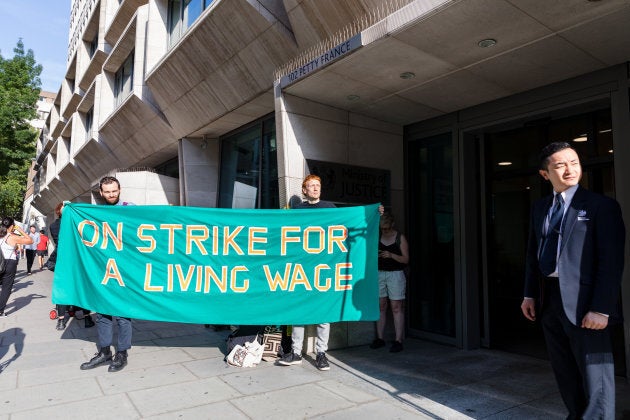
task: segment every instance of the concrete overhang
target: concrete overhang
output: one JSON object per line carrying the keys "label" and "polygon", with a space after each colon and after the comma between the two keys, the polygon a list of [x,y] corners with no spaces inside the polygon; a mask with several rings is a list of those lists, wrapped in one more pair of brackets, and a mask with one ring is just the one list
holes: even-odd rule
{"label": "concrete overhang", "polygon": [[53,139],[57,139],[61,134],[66,124],[66,120],[61,118],[58,118],[53,127],[51,127],[51,136]]}
{"label": "concrete overhang", "polygon": [[75,80],[76,78],[76,70],[77,54],[76,49],[72,57],[69,61],[70,64],[68,65],[65,76],[66,79]]}
{"label": "concrete overhang", "polygon": [[49,189],[53,196],[60,198],[59,202],[60,201],[67,200],[71,200],[74,196],[62,179],[58,176],[56,176],[48,183],[47,188]]}
{"label": "concrete overhang", "polygon": [[71,117],[66,123],[61,133],[62,138],[63,137],[70,138],[72,134],[72,129],[73,121],[74,117]]}
{"label": "concrete overhang", "polygon": [[95,5],[92,8],[91,14],[88,19],[88,23],[82,35],[83,41],[87,42],[91,42],[97,36],[99,27],[100,19],[100,0],[97,0]]}
{"label": "concrete overhang", "polygon": [[148,0],[123,0],[120,4],[109,26],[106,30],[104,38],[111,45],[115,45],[118,41],[121,35],[127,26],[132,17],[136,13],[137,8],[148,3]]}
{"label": "concrete overhang", "polygon": [[58,92],[55,96],[53,103],[53,106],[55,106],[59,107],[61,103],[61,95],[62,89],[60,85]]}
{"label": "concrete overhang", "polygon": [[80,89],[85,91],[93,82],[96,76],[100,73],[104,63],[108,56],[108,54],[103,51],[98,49],[94,54],[87,68],[81,77],[78,85]]}
{"label": "concrete overhang", "polygon": [[[251,104],[273,87],[273,71],[298,52],[294,37],[283,21],[262,8],[258,2],[250,0],[229,0],[215,3],[202,14],[174,48],[163,58],[147,76],[146,80],[156,101],[172,126],[176,137],[183,137],[194,133],[203,134],[203,128],[233,112],[244,114],[250,113]],[[273,112],[273,101],[261,112],[256,115]]]}
{"label": "concrete overhang", "polygon": [[63,181],[65,187],[68,195],[66,199],[70,200],[82,194],[90,188],[92,179],[87,176],[84,172],[80,170],[75,163],[71,162],[67,164],[59,171],[58,178]]}
{"label": "concrete overhang", "polygon": [[94,104],[95,94],[95,90],[96,80],[94,80],[85,92],[84,96],[77,106],[77,111],[82,113],[86,113],[92,108]]}
{"label": "concrete overhang", "polygon": [[234,130],[252,121],[260,118],[274,111],[273,105],[274,101],[273,90],[271,89],[243,105],[236,110],[222,116],[189,135],[189,137],[198,137],[207,136],[211,138],[216,138],[224,134]]}
{"label": "concrete overhang", "polygon": [[47,187],[43,187],[40,191],[38,195],[34,197],[32,204],[35,207],[43,214],[49,214],[54,208],[61,200],[53,194],[53,192]]}
{"label": "concrete overhang", "polygon": [[95,139],[90,139],[78,150],[74,157],[74,165],[78,171],[83,174],[85,181],[87,181],[88,187],[94,182],[99,180],[103,176],[113,169],[123,166],[108,148]]}
{"label": "concrete overhang", "polygon": [[[416,0],[360,33],[361,48],[283,88],[283,92],[378,119],[403,125],[441,115],[595,71],[630,60],[630,4],[623,0],[592,2],[581,0],[567,0],[560,2],[545,2],[544,7],[534,1],[498,0],[490,3],[480,0],[464,1]],[[484,48],[478,44],[493,39],[496,43]]]}
{"label": "concrete overhang", "polygon": [[121,164],[116,167],[122,167],[133,165],[146,160],[166,147],[177,144],[177,139],[161,113],[147,102],[143,101],[135,94],[131,94],[114,112],[111,116],[99,126],[99,139],[111,152]]}
{"label": "concrete overhang", "polygon": [[103,65],[104,70],[112,73],[117,71],[121,66],[134,48],[136,39],[137,13],[135,13],[122,33]]}
{"label": "concrete overhang", "polygon": [[83,96],[82,94],[75,90],[72,95],[66,106],[66,107],[63,112],[62,117],[66,119],[69,119],[74,112],[76,112],[76,108]]}

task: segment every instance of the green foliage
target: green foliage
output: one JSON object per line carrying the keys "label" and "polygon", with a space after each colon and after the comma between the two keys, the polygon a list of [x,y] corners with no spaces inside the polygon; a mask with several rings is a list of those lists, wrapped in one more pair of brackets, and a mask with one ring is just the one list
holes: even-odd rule
{"label": "green foliage", "polygon": [[9,176],[0,178],[0,215],[13,217],[16,220],[20,220],[22,216],[22,208],[25,189],[25,179],[21,179],[17,177],[7,177]]}
{"label": "green foliage", "polygon": [[19,177],[25,182],[31,159],[35,156],[36,147],[37,131],[30,126],[29,121],[36,118],[36,103],[39,95],[41,83],[39,76],[42,70],[42,66],[36,63],[32,49],[25,52],[23,42],[19,40],[14,50],[14,56],[10,59],[6,59],[0,55],[0,177],[10,176]]}
{"label": "green foliage", "polygon": [[14,51],[13,58],[8,59],[0,55],[0,215],[13,217],[20,220],[22,212],[22,206],[29,167],[36,151],[37,131],[29,124],[29,120],[36,119],[36,105],[40,90],[41,82],[39,76],[42,70],[42,66],[37,64],[32,49],[25,52],[23,42],[19,40]]}

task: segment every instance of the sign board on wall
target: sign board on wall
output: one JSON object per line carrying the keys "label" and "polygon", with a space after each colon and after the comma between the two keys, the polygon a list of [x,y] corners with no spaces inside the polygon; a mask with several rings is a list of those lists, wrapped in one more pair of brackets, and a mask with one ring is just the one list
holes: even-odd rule
{"label": "sign board on wall", "polygon": [[280,78],[279,87],[283,88],[305,77],[309,74],[332,63],[354,51],[362,46],[362,41],[361,34],[357,34],[351,38],[346,40],[340,44],[320,54],[307,63],[294,69],[289,73]]}
{"label": "sign board on wall", "polygon": [[319,176],[322,180],[322,199],[337,203],[360,204],[380,203],[386,206],[391,205],[391,175],[389,170],[380,169],[349,165],[307,159],[308,172]]}

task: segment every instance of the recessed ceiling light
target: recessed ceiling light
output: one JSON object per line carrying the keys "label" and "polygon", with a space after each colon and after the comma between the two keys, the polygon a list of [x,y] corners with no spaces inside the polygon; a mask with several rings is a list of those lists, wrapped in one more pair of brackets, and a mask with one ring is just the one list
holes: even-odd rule
{"label": "recessed ceiling light", "polygon": [[612,154],[613,153],[613,149],[609,149],[611,150],[608,150],[608,153]]}
{"label": "recessed ceiling light", "polygon": [[587,135],[583,134],[585,135],[581,135],[573,139],[573,142],[586,142],[588,140]]}
{"label": "recessed ceiling light", "polygon": [[498,165],[501,166],[508,166],[512,165],[512,162],[508,161],[501,161],[503,162],[498,162]]}
{"label": "recessed ceiling light", "polygon": [[355,101],[361,98],[360,97],[359,95],[350,94],[352,95],[348,95],[347,98],[348,101]]}
{"label": "recessed ceiling light", "polygon": [[497,40],[490,38],[486,39],[484,39],[478,42],[478,46],[482,48],[486,48],[491,47],[497,44]]}
{"label": "recessed ceiling light", "polygon": [[411,72],[404,72],[399,75],[399,76],[401,79],[405,79],[406,80],[415,78],[415,73]]}
{"label": "recessed ceiling light", "polygon": [[612,132],[612,129],[603,129],[605,130],[600,130],[599,133],[602,134]]}

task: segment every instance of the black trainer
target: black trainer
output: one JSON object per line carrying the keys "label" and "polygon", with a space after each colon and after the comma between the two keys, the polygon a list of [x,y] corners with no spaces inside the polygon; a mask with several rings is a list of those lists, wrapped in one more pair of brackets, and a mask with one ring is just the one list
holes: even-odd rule
{"label": "black trainer", "polygon": [[89,370],[107,363],[112,360],[112,356],[110,347],[106,347],[100,349],[90,361],[81,364],[80,369],[83,370]]}
{"label": "black trainer", "polygon": [[92,319],[91,314],[90,316],[89,314],[85,316],[84,321],[84,327],[86,328],[90,328],[94,326],[95,324],[93,320]]}
{"label": "black trainer", "polygon": [[330,370],[330,367],[325,353],[321,352],[317,354],[316,359],[316,365],[317,369],[324,371]]}
{"label": "black trainer", "polygon": [[110,365],[108,369],[108,372],[116,372],[122,370],[127,364],[127,351],[118,351],[114,356],[111,361]]}
{"label": "black trainer", "polygon": [[386,344],[386,343],[383,339],[377,338],[373,340],[369,347],[372,349],[376,349],[384,347]]}
{"label": "black trainer", "polygon": [[401,352],[403,350],[403,346],[401,342],[397,341],[394,341],[389,351],[393,353]]}
{"label": "black trainer", "polygon": [[284,355],[278,362],[279,365],[288,366],[302,363],[302,357],[298,354],[292,352]]}
{"label": "black trainer", "polygon": [[66,318],[58,318],[58,320],[56,326],[56,330],[64,330],[66,327],[67,322]]}

